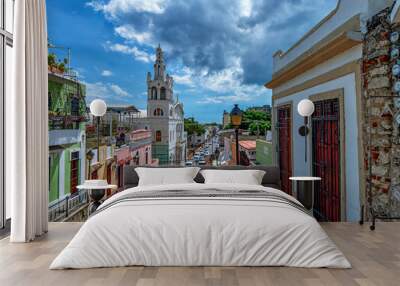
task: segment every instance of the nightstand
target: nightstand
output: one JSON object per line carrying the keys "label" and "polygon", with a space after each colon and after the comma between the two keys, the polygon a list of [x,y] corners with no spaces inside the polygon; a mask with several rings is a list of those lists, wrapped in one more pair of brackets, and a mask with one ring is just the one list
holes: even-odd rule
{"label": "nightstand", "polygon": [[296,186],[294,194],[294,197],[300,202],[301,202],[311,215],[313,214],[314,194],[314,183],[315,181],[319,181],[322,179],[319,177],[304,176],[300,177],[290,177],[289,179],[292,181],[296,182]]}

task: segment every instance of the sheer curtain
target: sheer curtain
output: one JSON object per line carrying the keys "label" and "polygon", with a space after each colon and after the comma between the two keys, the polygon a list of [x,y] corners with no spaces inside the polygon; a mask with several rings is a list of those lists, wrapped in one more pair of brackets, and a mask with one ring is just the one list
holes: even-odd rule
{"label": "sheer curtain", "polygon": [[6,164],[7,168],[6,187],[11,188],[11,233],[10,242],[26,242],[30,241],[46,232],[48,227],[48,112],[47,108],[48,92],[47,63],[47,29],[45,0],[17,0],[15,4],[14,60],[13,83],[14,91],[11,97],[6,99],[7,112],[6,117]]}

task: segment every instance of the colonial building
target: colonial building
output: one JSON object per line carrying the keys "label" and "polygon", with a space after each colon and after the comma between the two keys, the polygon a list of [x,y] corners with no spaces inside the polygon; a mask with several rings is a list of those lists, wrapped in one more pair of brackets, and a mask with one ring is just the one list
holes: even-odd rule
{"label": "colonial building", "polygon": [[50,205],[54,204],[63,199],[67,196],[71,196],[77,192],[76,186],[85,180],[85,155],[86,145],[85,122],[85,86],[74,78],[60,72],[54,72],[49,67],[48,80],[48,97],[49,119],[49,201]]}
{"label": "colonial building", "polygon": [[173,78],[166,73],[166,66],[164,61],[163,52],[160,46],[156,50],[156,60],[154,64],[154,71],[153,78],[150,72],[147,75],[147,84],[148,88],[147,95],[147,117],[143,118],[137,119],[138,127],[151,130],[152,134],[152,157],[159,159],[159,165],[172,164],[176,164],[180,165],[185,163],[186,155],[186,138],[184,130],[184,113],[183,104],[173,95]]}
{"label": "colonial building", "polygon": [[[396,99],[400,91],[398,59],[399,30],[397,22],[397,8],[400,4],[389,0],[376,1],[366,0],[353,0],[351,1],[338,1],[337,8],[307,33],[295,44],[285,52],[279,51],[275,53],[273,60],[273,77],[265,86],[272,89],[274,136],[274,162],[280,166],[282,186],[286,192],[291,193],[290,176],[302,176],[307,175],[320,176],[322,180],[315,195],[315,207],[320,218],[332,221],[357,221],[361,214],[369,215],[375,213],[388,216],[399,215],[400,209],[400,147],[399,133],[400,117],[399,113],[400,102]],[[299,129],[304,123],[304,119],[297,113],[297,105],[301,100],[307,98],[314,102],[315,110],[309,121],[308,146],[303,133]]]}
{"label": "colonial building", "polygon": [[85,163],[86,147],[85,118],[85,98],[86,90],[85,85],[79,82],[76,77],[53,68],[49,65],[48,82],[48,102],[49,124],[49,216],[49,221],[73,220],[85,216],[85,207],[87,204],[87,194],[79,191],[75,188],[85,180],[85,173],[86,167]]}

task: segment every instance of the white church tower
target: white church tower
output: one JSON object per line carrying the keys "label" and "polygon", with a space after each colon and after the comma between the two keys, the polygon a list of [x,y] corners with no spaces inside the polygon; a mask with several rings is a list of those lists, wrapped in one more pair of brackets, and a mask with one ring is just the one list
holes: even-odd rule
{"label": "white church tower", "polygon": [[147,116],[148,122],[152,131],[153,139],[153,157],[158,158],[161,165],[166,164],[180,164],[184,163],[186,151],[183,124],[183,105],[173,97],[173,78],[166,73],[166,66],[164,60],[163,52],[160,46],[156,50],[156,60],[154,64],[154,77],[152,78],[150,71],[147,75]]}

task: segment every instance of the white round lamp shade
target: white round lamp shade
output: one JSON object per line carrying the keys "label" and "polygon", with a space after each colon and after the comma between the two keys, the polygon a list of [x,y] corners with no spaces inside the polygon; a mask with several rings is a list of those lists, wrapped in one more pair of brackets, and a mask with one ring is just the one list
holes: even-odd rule
{"label": "white round lamp shade", "polygon": [[308,99],[304,99],[299,102],[297,107],[298,111],[298,112],[301,116],[306,117],[311,116],[314,112],[315,108],[314,103],[310,100]]}
{"label": "white round lamp shade", "polygon": [[106,112],[107,110],[107,106],[104,100],[98,99],[96,99],[92,101],[90,105],[90,111],[92,115],[99,117],[103,116]]}

